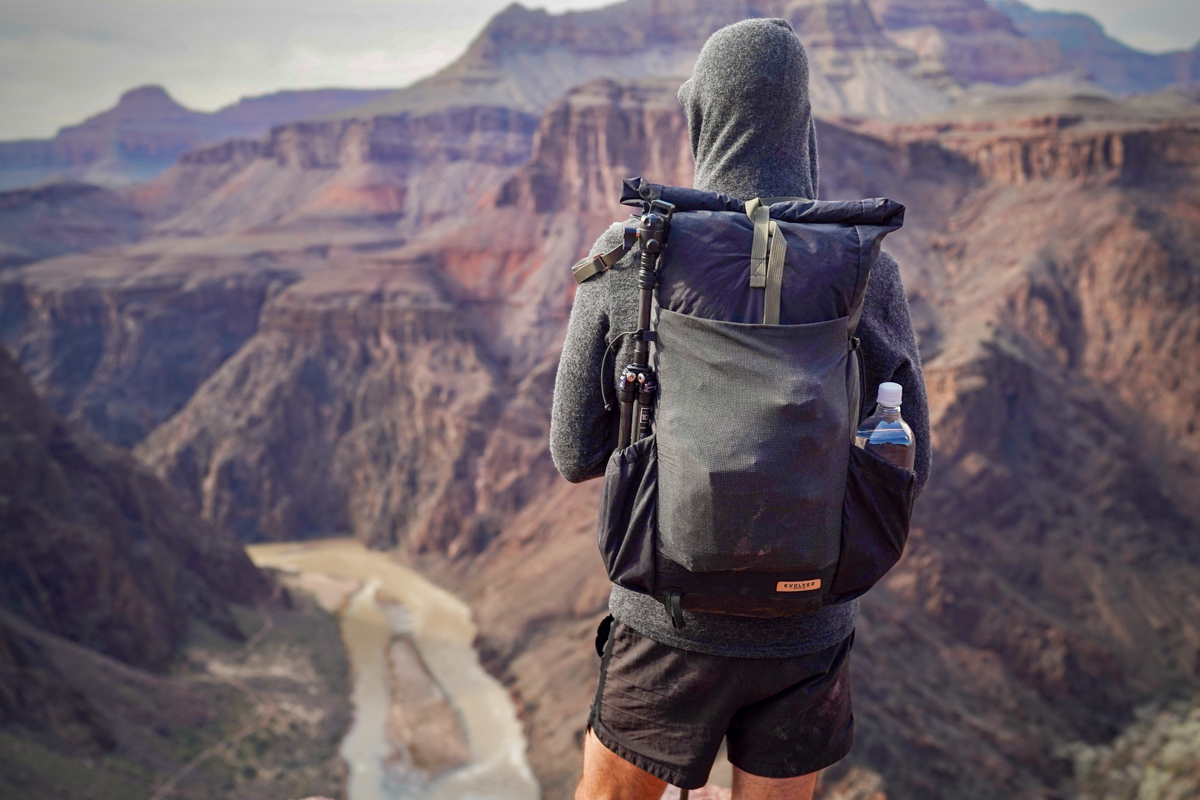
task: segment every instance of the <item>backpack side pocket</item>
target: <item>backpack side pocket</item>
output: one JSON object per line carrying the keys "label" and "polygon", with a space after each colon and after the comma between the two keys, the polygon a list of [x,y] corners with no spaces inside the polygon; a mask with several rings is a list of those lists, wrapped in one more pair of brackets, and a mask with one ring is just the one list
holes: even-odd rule
{"label": "backpack side pocket", "polygon": [[653,594],[655,579],[655,532],[657,520],[657,453],[655,436],[651,435],[611,454],[605,473],[598,524],[599,548],[609,577],[616,584],[638,592]]}
{"label": "backpack side pocket", "polygon": [[881,457],[852,445],[843,510],[843,530],[837,569],[831,587],[831,595],[840,601],[860,596],[872,587],[900,558],[908,535],[911,513],[916,491],[916,476]]}

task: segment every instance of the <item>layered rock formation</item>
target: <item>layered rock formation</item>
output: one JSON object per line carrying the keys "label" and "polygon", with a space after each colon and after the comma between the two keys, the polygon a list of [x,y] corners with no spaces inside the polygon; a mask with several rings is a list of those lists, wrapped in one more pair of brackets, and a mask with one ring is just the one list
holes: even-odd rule
{"label": "layered rock formation", "polygon": [[[262,326],[259,315],[266,301],[303,276],[325,274],[335,287],[365,286],[378,277],[377,261],[343,276],[344,265],[401,246],[414,231],[487,202],[516,166],[528,157],[535,119],[506,109],[478,108],[367,122],[315,123],[281,127],[264,143],[234,141],[190,153],[164,175],[131,193],[150,241],[135,248],[43,261],[9,277],[0,290],[3,312],[0,333],[18,355],[37,386],[59,412],[122,445],[132,446],[183,406],[199,385]],[[62,249],[72,245],[63,225],[53,218],[46,238]],[[196,236],[229,233],[219,244]],[[21,226],[26,239],[40,235],[37,227]],[[309,292],[324,293],[322,282],[314,277]],[[35,214],[25,209],[14,224]]]}
{"label": "layered rock formation", "polygon": [[679,145],[687,142],[686,124],[673,93],[679,83],[673,79],[624,83],[603,78],[573,90],[547,110],[534,138],[534,153],[528,164],[502,186],[497,203],[500,207],[514,206],[531,213],[575,212],[580,213],[602,213],[617,220],[631,212],[615,202],[612,188],[639,171],[662,177],[663,183],[688,184],[693,166],[690,149]]}
{"label": "layered rock formation", "polygon": [[[571,795],[596,663],[590,643],[609,591],[594,549],[597,485],[569,486],[556,477],[544,446],[558,347],[571,305],[570,265],[623,209],[614,202],[620,178],[640,173],[662,182],[689,183],[688,147],[671,80],[600,80],[550,103],[542,117],[489,104],[282,126],[265,139],[200,149],[134,195],[150,240],[110,252],[60,257],[10,271],[0,285],[0,329],[55,406],[136,449],[198,511],[249,540],[347,532],[420,565],[473,602],[487,665],[513,689],[528,727],[532,763],[549,799]],[[1102,774],[1135,763],[1141,742],[1186,741],[1180,714],[1147,734],[1133,713],[1146,702],[1193,697],[1200,678],[1196,476],[1200,470],[1197,300],[1200,127],[1180,107],[1082,99],[1025,106],[996,102],[905,125],[847,120],[819,123],[823,197],[890,196],[909,205],[907,226],[887,241],[901,262],[923,349],[934,419],[936,473],[921,501],[906,559],[865,601],[855,655],[858,746],[827,782],[834,797],[1050,797],[1106,785]],[[826,33],[825,52],[900,53],[888,35],[932,26],[943,37],[990,35],[1004,26],[976,3],[876,3],[882,27],[861,3],[796,3],[775,11]],[[637,57],[693,34],[669,25],[661,40],[591,39],[583,20],[618,18],[554,17],[516,10],[481,39],[479,85],[496,94],[518,72],[505,55],[529,49],[548,60],[620,44]],[[645,4],[621,10],[687,11],[684,5]],[[716,26],[721,7],[692,18]]]}
{"label": "layered rock formation", "polygon": [[[901,259],[927,361],[939,469],[921,506],[907,560],[867,601],[858,640],[859,745],[852,760],[880,775],[889,797],[1038,796],[1072,786],[1071,744],[1106,742],[1129,724],[1134,705],[1195,686],[1200,637],[1190,616],[1197,570],[1194,498],[1196,334],[1189,264],[1195,263],[1196,128],[1111,104],[1105,114],[1060,113],[1012,123],[982,110],[924,125],[820,125],[824,197],[890,195],[910,205],[909,224],[888,243]],[[529,725],[532,761],[550,798],[570,794],[594,666],[589,640],[608,597],[592,534],[597,486],[569,487],[556,478],[544,448],[556,353],[571,297],[566,268],[616,214],[616,178],[635,173],[687,183],[687,138],[669,83],[599,81],[552,105],[526,145],[533,153],[519,169],[515,148],[483,146],[429,162],[480,171],[474,206],[462,210],[437,194],[410,228],[408,200],[392,218],[363,215],[353,199],[339,214],[302,216],[303,198],[259,218],[257,231],[151,243],[203,252],[248,251],[237,269],[249,277],[257,264],[291,265],[286,287],[263,297],[250,332],[137,451],[205,514],[248,538],[285,538],[345,529],[378,547],[394,547],[467,595],[479,612],[487,663],[511,685]],[[412,116],[395,121],[327,123],[280,131],[264,146],[199,152],[160,186],[216,186],[211,195],[176,193],[162,231],[186,218],[222,231],[241,190],[278,198],[384,156],[378,132],[415,122]],[[14,273],[23,297],[39,297],[55,278],[119,275],[133,297],[140,284],[129,270],[143,244],[122,254],[46,261]],[[478,111],[450,143],[520,140],[492,111]],[[18,327],[20,341],[72,342],[48,317]],[[396,190],[422,175],[415,155],[386,172]],[[153,282],[185,272],[164,261]],[[409,152],[445,153],[418,139]]]}
{"label": "layered rock formation", "polygon": [[171,165],[177,156],[201,144],[231,138],[256,138],[278,124],[307,119],[371,119],[465,107],[496,106],[537,114],[570,89],[600,77],[634,79],[687,75],[704,40],[717,28],[747,17],[782,17],[791,21],[811,51],[813,104],[818,113],[898,118],[919,117],[948,107],[972,83],[1017,84],[1035,78],[1072,71],[1116,92],[1148,91],[1200,78],[1200,57],[1195,50],[1157,56],[1137,52],[1109,38],[1088,16],[1035,11],[1014,0],[998,3],[976,0],[726,0],[703,4],[692,0],[632,0],[606,8],[555,15],[513,4],[494,18],[460,58],[437,74],[400,91],[332,89],[282,92],[243,100],[212,113],[193,112],[176,103],[160,86],[143,86],[125,93],[115,108],[61,130],[53,139],[0,143],[0,188],[30,185],[58,175],[102,184],[124,184],[153,177]]}
{"label": "layered rock formation", "polygon": [[635,0],[610,7],[555,16],[513,5],[496,17],[458,60],[434,76],[347,115],[389,114],[464,104],[500,103],[537,113],[569,89],[599,77],[631,79],[689,75],[697,53],[709,35],[720,27],[748,17],[783,17],[792,23],[810,51],[813,104],[818,113],[903,117],[920,115],[947,107],[955,82],[940,63],[922,63],[914,53],[888,39],[863,0],[734,0],[701,3],[691,0]]}
{"label": "layered rock formation", "polygon": [[94,252],[45,261],[12,273],[1,290],[5,338],[38,388],[58,413],[115,443],[129,447],[178,410],[202,382],[257,329],[261,305],[313,264],[323,263],[319,254],[298,253],[273,255],[252,242],[232,242],[207,252],[189,252],[188,243],[155,242],[136,249],[108,253]]}
{"label": "layered rock formation", "polygon": [[82,183],[63,182],[22,190],[0,192],[0,270],[71,252],[97,249],[136,241],[141,235],[141,217],[129,200],[107,189]]}
{"label": "layered rock formation", "polygon": [[126,455],[74,435],[37,396],[7,352],[0,349],[0,374],[3,380],[3,450],[0,459],[4,497],[0,507],[5,543],[2,567],[4,609],[48,631],[137,666],[161,668],[173,654],[191,618],[198,617],[234,636],[238,634],[225,603],[256,601],[268,587],[234,538],[179,510],[179,502],[166,487]]}
{"label": "layered rock formation", "polygon": [[1036,10],[1018,0],[1000,0],[991,4],[1011,19],[1016,29],[1029,38],[1040,43],[1053,43],[1057,45],[1066,64],[1100,86],[1117,93],[1149,92],[1161,89],[1173,84],[1187,84],[1200,79],[1200,44],[1190,50],[1163,54],[1150,54],[1133,49],[1109,37],[1095,20],[1085,14]]}
{"label": "layered rock formation", "polygon": [[346,90],[336,89],[284,92],[243,100],[212,113],[194,112],[177,103],[160,86],[142,86],[124,93],[115,107],[75,125],[62,128],[53,139],[0,142],[0,189],[34,184],[59,175],[94,183],[120,185],[152,177],[171,165],[178,155],[203,143],[231,137],[257,137],[267,132],[273,125],[342,110],[367,103],[387,94],[386,90]]}
{"label": "layered rock formation", "polygon": [[1019,31],[1009,19],[986,0],[868,0],[876,18],[892,40],[914,52],[926,63],[939,64],[962,83],[1020,84],[1031,79],[1064,71],[1065,63],[1056,41],[1045,38],[1029,38]]}
{"label": "layered rock formation", "polygon": [[143,86],[124,94],[115,108],[64,129],[52,139],[0,143],[0,188],[33,184],[58,175],[95,183],[120,184],[151,178],[171,165],[177,156],[201,144],[231,138],[256,138],[278,124],[313,118],[366,120],[464,107],[497,106],[537,115],[569,89],[598,78],[635,79],[687,75],[704,40],[717,28],[746,17],[784,17],[792,23],[811,51],[813,104],[818,113],[901,118],[922,116],[946,108],[972,83],[1014,84],[1071,70],[1116,92],[1149,91],[1200,77],[1200,59],[1194,51],[1155,56],[1134,51],[1105,36],[1097,24],[1085,16],[1033,11],[1019,2],[991,3],[984,0],[728,0],[713,4],[684,0],[631,0],[618,6],[557,15],[512,4],[494,19],[458,60],[437,74],[400,91],[334,89],[284,92],[244,100],[212,113],[193,112],[174,102],[161,87]]}
{"label": "layered rock formation", "polygon": [[395,237],[428,225],[449,214],[472,210],[494,189],[499,180],[528,159],[537,118],[496,104],[371,119],[300,123],[276,127],[263,142],[236,140],[191,152],[158,179],[133,191],[134,200],[158,221],[157,234],[207,235],[265,227],[309,227],[322,221],[372,223],[391,226],[393,247],[400,243]]}

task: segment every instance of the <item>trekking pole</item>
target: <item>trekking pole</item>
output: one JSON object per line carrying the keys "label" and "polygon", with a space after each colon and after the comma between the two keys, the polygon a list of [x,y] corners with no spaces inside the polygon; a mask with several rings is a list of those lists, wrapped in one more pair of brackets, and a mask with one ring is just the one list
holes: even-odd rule
{"label": "trekking pole", "polygon": [[634,361],[624,369],[618,388],[618,396],[621,408],[618,448],[623,449],[632,444],[635,407],[638,413],[638,440],[650,434],[652,408],[657,386],[656,376],[649,365],[649,346],[655,335],[650,329],[650,317],[657,277],[656,272],[659,257],[665,244],[672,205],[661,201],[653,201],[647,213],[640,218],[637,237],[641,244],[641,256],[638,283],[640,292]]}

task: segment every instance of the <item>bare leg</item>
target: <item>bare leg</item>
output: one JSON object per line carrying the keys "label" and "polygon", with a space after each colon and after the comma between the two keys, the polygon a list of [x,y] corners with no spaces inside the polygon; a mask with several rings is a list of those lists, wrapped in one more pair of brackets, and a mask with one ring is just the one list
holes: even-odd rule
{"label": "bare leg", "polygon": [[575,800],[659,800],[666,787],[666,782],[647,773],[611,751],[601,743],[589,728],[585,739],[583,773],[575,794]]}
{"label": "bare leg", "polygon": [[817,772],[791,778],[776,779],[761,777],[745,772],[735,766],[733,770],[732,791],[732,800],[811,800],[813,795],[818,774]]}

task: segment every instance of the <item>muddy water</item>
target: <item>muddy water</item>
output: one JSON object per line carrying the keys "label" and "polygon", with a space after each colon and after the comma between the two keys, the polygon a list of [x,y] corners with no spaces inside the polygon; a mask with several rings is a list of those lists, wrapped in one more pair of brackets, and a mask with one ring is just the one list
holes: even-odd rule
{"label": "muddy water", "polygon": [[[260,545],[247,548],[257,565],[300,573],[314,573],[361,582],[361,587],[351,596],[339,615],[354,678],[355,720],[340,749],[350,768],[348,800],[539,800],[539,789],[526,760],[526,742],[511,699],[504,687],[482,669],[473,646],[476,631],[467,604],[381,552],[370,551],[351,539]],[[411,633],[424,661],[462,717],[471,753],[470,763],[422,787],[396,785],[388,781],[383,763],[388,751],[385,728],[390,699],[386,675],[386,647],[393,633]],[[377,591],[401,603],[407,613],[390,613],[376,601]]]}

